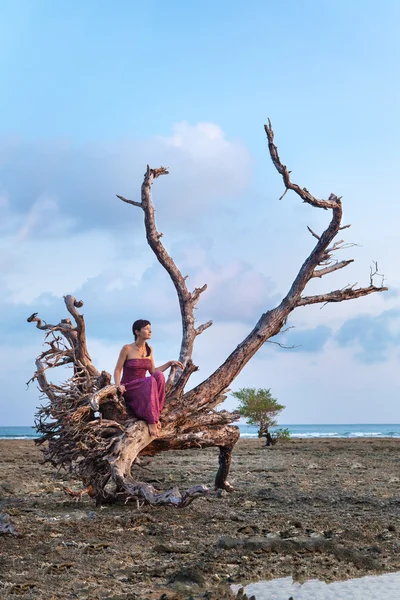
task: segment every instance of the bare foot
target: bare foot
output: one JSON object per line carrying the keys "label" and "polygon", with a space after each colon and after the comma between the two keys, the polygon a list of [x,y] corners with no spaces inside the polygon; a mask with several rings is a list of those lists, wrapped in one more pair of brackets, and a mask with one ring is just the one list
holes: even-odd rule
{"label": "bare foot", "polygon": [[158,429],[157,424],[148,424],[148,426],[149,432],[152,437],[158,437]]}

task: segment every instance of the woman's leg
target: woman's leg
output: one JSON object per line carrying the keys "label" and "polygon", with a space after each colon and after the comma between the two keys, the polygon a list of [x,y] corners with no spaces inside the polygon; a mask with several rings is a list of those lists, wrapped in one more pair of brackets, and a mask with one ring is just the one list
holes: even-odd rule
{"label": "woman's leg", "polygon": [[164,406],[165,398],[165,378],[164,374],[160,371],[156,371],[153,375],[152,377],[155,379],[157,387],[157,393],[158,399],[157,397],[159,415],[160,415]]}
{"label": "woman's leg", "polygon": [[157,370],[152,376],[155,385],[154,396],[154,404],[156,405],[154,408],[154,414],[157,415],[157,430],[161,429],[161,425],[159,421],[160,415],[162,411],[164,405],[165,397],[165,377],[163,373]]}
{"label": "woman's leg", "polygon": [[147,422],[151,436],[158,436],[160,414],[164,405],[165,397],[165,378],[162,372],[157,371],[150,377],[145,379],[141,385],[125,392],[125,401],[131,408],[136,417]]}
{"label": "woman's leg", "polygon": [[151,436],[158,436],[158,428],[157,423],[159,418],[158,401],[158,394],[156,382],[151,378],[146,378],[146,380],[142,385],[131,390],[127,390],[124,395],[125,401],[137,418],[146,422]]}

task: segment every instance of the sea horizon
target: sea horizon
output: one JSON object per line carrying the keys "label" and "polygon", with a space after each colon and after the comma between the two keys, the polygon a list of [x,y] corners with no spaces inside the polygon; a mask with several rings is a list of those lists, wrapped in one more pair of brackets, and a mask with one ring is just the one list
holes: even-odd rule
{"label": "sea horizon", "polygon": [[[293,438],[361,438],[365,437],[378,438],[388,437],[393,438],[400,438],[400,423],[352,423],[334,424],[318,423],[296,424],[279,424],[271,429],[272,434],[278,428],[288,429]],[[0,425],[0,439],[35,439],[38,435],[33,425],[27,426],[4,426]],[[241,438],[258,438],[258,427],[248,425],[242,421],[237,421],[240,431]]]}

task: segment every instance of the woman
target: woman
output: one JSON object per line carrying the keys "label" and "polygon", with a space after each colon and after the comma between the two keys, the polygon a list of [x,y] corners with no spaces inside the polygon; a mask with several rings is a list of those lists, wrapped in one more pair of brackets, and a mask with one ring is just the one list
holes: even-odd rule
{"label": "woman", "polygon": [[[184,367],[181,362],[172,360],[156,368],[155,366],[152,348],[148,345],[147,340],[151,338],[151,325],[149,321],[141,319],[134,322],[132,328],[135,341],[131,344],[123,345],[114,372],[114,381],[124,395],[125,401],[136,417],[148,423],[149,432],[151,436],[157,436],[160,428],[159,418],[164,404],[165,394],[165,380],[163,372],[172,366]],[[148,370],[151,376],[145,377]],[[123,374],[121,379],[121,370]]]}

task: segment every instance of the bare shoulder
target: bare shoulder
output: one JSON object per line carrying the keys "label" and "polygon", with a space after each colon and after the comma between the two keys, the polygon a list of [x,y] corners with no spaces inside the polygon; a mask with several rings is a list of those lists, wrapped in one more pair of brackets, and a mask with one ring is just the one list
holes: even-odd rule
{"label": "bare shoulder", "polygon": [[120,353],[121,355],[127,353],[131,350],[132,345],[130,344],[125,344],[121,349]]}

